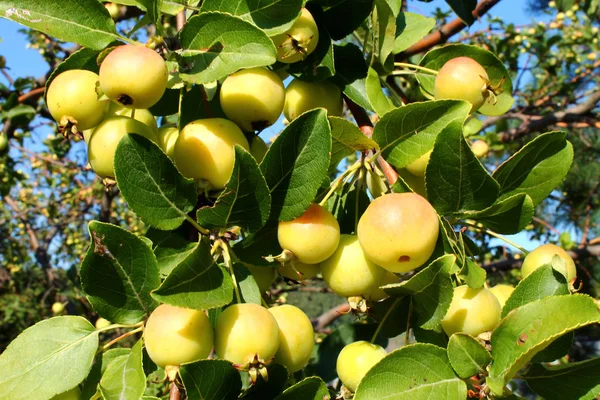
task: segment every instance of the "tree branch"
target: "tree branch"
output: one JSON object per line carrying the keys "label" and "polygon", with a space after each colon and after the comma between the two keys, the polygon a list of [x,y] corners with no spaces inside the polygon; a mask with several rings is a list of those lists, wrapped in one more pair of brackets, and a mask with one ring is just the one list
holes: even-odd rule
{"label": "tree branch", "polygon": [[[395,61],[403,61],[416,54],[418,54],[426,51],[437,45],[444,43],[452,36],[464,29],[467,25],[459,18],[458,18],[442,26],[437,32],[431,33],[409,48],[395,56]],[[481,0],[473,11],[472,14],[475,19],[479,18],[489,11],[494,6],[502,0]]]}
{"label": "tree branch", "polygon": [[315,332],[321,331],[334,321],[340,317],[344,315],[350,311],[350,307],[348,303],[344,303],[332,308],[317,318],[311,320]]}

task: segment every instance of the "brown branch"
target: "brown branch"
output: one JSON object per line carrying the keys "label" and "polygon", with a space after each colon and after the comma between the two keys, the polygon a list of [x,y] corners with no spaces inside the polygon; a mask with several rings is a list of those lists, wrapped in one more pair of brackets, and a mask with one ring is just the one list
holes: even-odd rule
{"label": "brown branch", "polygon": [[314,330],[318,332],[324,329],[330,324],[340,317],[346,314],[350,311],[350,307],[348,303],[344,303],[339,305],[332,308],[317,318],[311,320]]}
{"label": "brown branch", "polygon": [[[347,97],[344,95],[344,99],[357,124],[364,135],[370,138],[373,132],[373,124],[366,111]],[[391,165],[380,156],[378,156],[377,161],[390,185],[392,185],[398,180],[398,175]]]}
{"label": "brown branch", "polygon": [[[402,61],[407,59],[412,56],[426,51],[437,45],[444,43],[451,37],[468,26],[459,18],[458,18],[444,25],[436,32],[430,34],[406,50],[396,55],[396,61]],[[489,11],[495,5],[501,1],[499,0],[481,0],[473,11],[472,14],[475,19],[479,18]]]}
{"label": "brown branch", "polygon": [[21,104],[29,100],[35,100],[39,99],[44,93],[46,87],[42,86],[31,90],[24,94],[18,97],[18,102]]}
{"label": "brown branch", "polygon": [[[591,244],[583,248],[574,249],[567,252],[576,262],[585,259],[594,257],[600,260],[600,241],[599,243]],[[523,260],[523,258],[520,259],[510,258],[505,260],[495,262],[484,265],[483,266],[484,269],[492,271],[516,269],[521,267]],[[592,240],[590,243],[594,242]]]}

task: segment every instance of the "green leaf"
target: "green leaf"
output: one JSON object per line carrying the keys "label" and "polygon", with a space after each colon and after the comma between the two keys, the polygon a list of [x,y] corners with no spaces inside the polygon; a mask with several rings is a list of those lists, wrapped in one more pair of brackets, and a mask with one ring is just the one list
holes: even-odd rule
{"label": "green leaf", "polygon": [[244,262],[251,265],[264,266],[272,265],[263,258],[269,255],[275,255],[280,254],[282,250],[278,242],[277,232],[278,224],[277,220],[271,220],[259,231],[246,237],[242,240],[234,244],[233,249],[237,257]]}
{"label": "green leaf", "polygon": [[[373,68],[369,68],[369,69],[365,85],[366,94],[369,101],[376,113],[380,116],[382,116],[395,108],[392,102],[383,92],[379,76]],[[380,2],[384,0],[376,0]]]}
{"label": "green leaf", "polygon": [[318,400],[331,399],[330,394],[326,384],[321,378],[313,376],[306,378],[287,389],[280,395],[276,397],[276,400]]}
{"label": "green leaf", "polygon": [[159,287],[151,294],[158,301],[180,307],[202,310],[221,307],[231,302],[233,294],[233,283],[230,275],[215,262],[210,252],[210,245],[207,238],[202,238],[194,250],[178,265],[171,272]]}
{"label": "green leaf", "polygon": [[288,125],[272,144],[260,165],[261,170],[271,191],[272,201],[270,220],[288,221],[298,217],[306,210],[316,196],[323,180],[326,176],[330,161],[331,143],[331,133],[325,110],[320,108],[302,114]]}
{"label": "green leaf", "polygon": [[391,353],[370,369],[359,384],[354,399],[358,400],[386,399],[393,400],[424,400],[428,399],[463,400],[467,397],[467,385],[456,376],[450,363],[445,349],[433,345],[419,343],[403,347]]}
{"label": "green leaf", "polygon": [[460,276],[470,288],[477,289],[481,287],[485,282],[487,274],[486,271],[471,259],[467,258],[465,263],[463,267],[460,272]]}
{"label": "green leaf", "polygon": [[200,225],[208,229],[219,228],[228,228],[232,226],[238,226],[249,232],[255,232],[264,226],[268,219],[270,211],[271,196],[265,180],[254,157],[239,145],[235,145],[235,161],[231,176],[213,207],[202,207],[197,212],[197,220]]}
{"label": "green leaf", "polygon": [[260,290],[257,284],[255,279],[250,271],[241,263],[235,263],[233,267],[243,304],[244,303],[248,303],[261,304],[261,300],[262,298]]}
{"label": "green leaf", "polygon": [[[439,70],[448,61],[453,58],[464,56],[472,58],[482,65],[486,71],[492,85],[498,85],[504,79],[501,86],[503,92],[497,96],[497,101],[495,105],[491,102],[487,102],[478,110],[481,114],[493,116],[501,115],[507,112],[512,106],[514,102],[512,95],[512,81],[509,73],[503,63],[492,53],[477,46],[458,44],[453,44],[440,47],[430,51],[421,59],[419,65],[435,70]],[[417,76],[422,89],[430,95],[433,95],[433,91],[435,76],[429,75],[421,74]]]}
{"label": "green leaf", "polygon": [[515,234],[523,230],[532,221],[534,214],[534,205],[531,197],[524,193],[520,193],[497,201],[489,207],[480,211],[467,211],[459,213],[460,217],[476,220],[488,228],[498,233],[505,234]]}
{"label": "green leaf", "polygon": [[593,298],[585,295],[575,294],[574,295],[554,296],[544,298],[524,305],[516,309],[501,320],[500,324],[494,331],[491,338],[492,354],[494,359],[490,371],[490,376],[487,382],[493,392],[498,395],[502,392],[505,385],[534,355],[549,345],[553,340],[566,333],[586,325],[600,322],[600,312]]}
{"label": "green leaf", "polygon": [[396,20],[397,32],[394,44],[393,53],[396,54],[405,50],[420,40],[432,30],[436,23],[435,18],[428,18],[419,14],[408,12],[400,12]]}
{"label": "green leaf", "polygon": [[101,379],[99,387],[102,395],[105,400],[136,400],[142,397],[146,388],[146,377],[143,370],[142,363],[142,342],[141,338],[133,347],[128,355],[120,356],[109,363]]}
{"label": "green leaf", "polygon": [[520,282],[506,302],[502,311],[502,317],[505,317],[511,311],[528,303],[550,296],[567,295],[569,291],[565,276],[557,270],[553,269],[551,265],[545,265],[538,268]]}
{"label": "green leaf", "polygon": [[115,359],[122,356],[125,356],[130,353],[131,349],[119,347],[121,348],[113,348],[106,351],[96,358],[88,375],[83,383],[81,398],[86,399],[91,399],[96,393],[100,396],[101,395],[98,386],[103,375],[109,364]]}
{"label": "green leaf", "polygon": [[592,400],[597,399],[600,394],[600,358],[595,358],[589,360],[566,364],[551,366],[535,365],[531,367],[523,377],[529,386],[533,391],[547,400]]}
{"label": "green leaf", "polygon": [[430,101],[410,104],[395,109],[384,115],[376,125],[373,132],[373,139],[380,145],[385,159],[396,168],[403,168],[416,160],[426,153],[432,150],[437,136],[445,127],[455,120],[465,121],[471,106],[465,102],[453,100],[443,100],[441,101]]}
{"label": "green leaf", "polygon": [[374,0],[317,0],[313,2],[320,5],[324,11],[324,23],[333,40],[337,40],[342,39],[358,28],[367,18],[371,13],[374,4]]}
{"label": "green leaf", "polygon": [[371,202],[365,190],[359,190],[353,185],[345,185],[340,192],[335,192],[328,200],[325,206],[334,216],[340,225],[340,232],[343,234],[349,234],[354,233],[358,222],[357,220],[364,212]]}
{"label": "green leaf", "polygon": [[499,185],[489,174],[472,152],[462,133],[462,125],[464,120],[457,119],[445,127],[438,136],[426,170],[426,178],[427,198],[438,213],[445,215],[454,213],[464,210],[482,210],[492,205],[497,198],[499,190]]}
{"label": "green leaf", "polygon": [[450,337],[447,348],[448,358],[454,370],[460,378],[467,379],[474,375],[486,372],[486,368],[492,360],[491,354],[488,351],[478,340],[464,333],[455,333]]}
{"label": "green leaf", "polygon": [[161,11],[162,5],[164,0],[135,0],[138,4],[142,5],[146,12],[146,15],[149,19],[152,24],[154,24],[159,34],[163,34],[163,27],[161,19]]}
{"label": "green leaf", "polygon": [[397,284],[386,285],[383,288],[386,293],[393,297],[401,297],[409,295],[413,296],[413,304],[419,315],[418,324],[421,328],[429,330],[441,331],[441,321],[449,308],[453,293],[452,281],[450,277],[450,273],[456,261],[456,256],[452,254],[447,254],[435,260],[425,268],[407,280]]}
{"label": "green leaf", "polygon": [[362,107],[370,111],[374,111],[366,95],[366,85],[365,85],[368,69],[365,59],[359,47],[351,43],[343,45],[334,45],[334,57],[336,68],[336,75],[331,79],[339,86],[344,88],[344,94],[350,99]]}
{"label": "green leaf", "polygon": [[4,18],[47,34],[61,41],[76,43],[94,50],[101,50],[114,40],[120,39],[112,19],[103,4],[96,0],[3,0],[0,4],[0,15]]}
{"label": "green leaf", "polygon": [[153,250],[157,260],[158,265],[161,275],[167,275],[181,262],[193,252],[197,245],[197,242],[191,242],[183,236],[183,232],[175,231],[161,231],[150,227],[146,235],[153,243]]}
{"label": "green leaf", "polygon": [[373,34],[375,53],[380,64],[385,65],[394,48],[396,31],[396,17],[397,17],[401,7],[393,0],[374,0],[375,6],[372,16],[373,20],[377,23],[373,27]]}
{"label": "green leaf", "polygon": [[574,338],[574,332],[570,332],[555,340],[543,350],[538,353],[533,357],[532,362],[535,363],[543,363],[552,362],[558,359],[567,355],[573,346]]}
{"label": "green leaf", "polygon": [[276,61],[276,50],[273,43],[265,33],[250,23],[228,14],[213,12],[203,12],[189,19],[179,34],[180,41],[183,49],[180,64],[180,76],[185,81],[198,84],[209,83],[223,78],[239,69],[271,65]]}
{"label": "green leaf", "polygon": [[505,199],[519,193],[524,193],[530,196],[535,207],[539,204],[562,182],[569,170],[573,159],[573,147],[566,139],[567,133],[559,131],[541,134],[528,143],[495,170],[492,176],[499,182],[501,189],[501,199]]}
{"label": "green leaf", "polygon": [[169,116],[179,113],[179,109],[180,89],[171,89],[167,88],[162,96],[156,104],[149,108],[149,110],[155,117],[162,116]]}
{"label": "green leaf", "polygon": [[96,221],[91,221],[88,227],[92,243],[83,261],[80,272],[82,287],[94,309],[100,316],[114,323],[129,324],[136,323],[148,316],[158,304],[150,295],[151,291],[158,287],[160,283],[159,271],[155,256],[145,242],[133,234],[117,226]]}
{"label": "green leaf", "polygon": [[287,369],[283,365],[272,363],[267,368],[268,382],[261,378],[251,387],[245,392],[244,400],[269,400],[273,399],[279,395],[287,385],[289,373]]}
{"label": "green leaf", "polygon": [[253,24],[264,31],[270,36],[286,32],[293,24],[296,19],[299,15],[303,2],[302,0],[270,0],[266,1],[252,0],[248,1],[232,0],[205,0],[202,4],[201,11],[217,11],[229,13]]}
{"label": "green leaf", "polygon": [[98,335],[96,330],[86,319],[76,316],[62,316],[44,320],[26,329],[10,343],[6,349],[0,356],[0,379],[1,395],[3,399],[47,399],[71,389],[83,381],[90,370],[98,345]]}
{"label": "green leaf", "polygon": [[181,366],[180,371],[180,375],[184,385],[189,400],[236,400],[242,388],[240,373],[234,368],[230,362],[223,360],[202,360],[194,363]]}
{"label": "green leaf", "polygon": [[116,150],[114,162],[116,179],[121,193],[131,209],[147,224],[163,230],[171,230],[180,226],[186,219],[188,213],[192,211],[197,201],[197,194],[194,181],[183,177],[174,165],[171,159],[154,143],[141,135],[129,134],[119,142]]}
{"label": "green leaf", "polygon": [[181,102],[181,109],[179,119],[179,128],[182,129],[189,123],[199,119],[208,118],[226,118],[220,104],[219,93],[217,93],[209,100],[206,89],[201,85],[194,85],[191,89],[183,91]]}
{"label": "green leaf", "polygon": [[477,5],[477,0],[446,0],[452,9],[464,23],[468,26],[472,25],[474,22],[474,18],[472,14]]}
{"label": "green leaf", "polygon": [[358,151],[366,151],[372,149],[378,149],[378,144],[363,134],[360,130],[357,125],[343,118],[330,116],[328,118],[331,128],[332,141],[331,160],[329,168],[329,173],[334,173],[341,160],[350,155]]}

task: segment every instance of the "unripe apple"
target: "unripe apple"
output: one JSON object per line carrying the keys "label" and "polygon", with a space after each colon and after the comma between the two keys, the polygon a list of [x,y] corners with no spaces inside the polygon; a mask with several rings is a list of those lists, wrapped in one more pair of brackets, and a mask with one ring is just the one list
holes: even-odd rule
{"label": "unripe apple", "polygon": [[105,3],[104,6],[108,11],[110,15],[113,20],[117,19],[120,15],[120,13],[119,6],[116,4],[112,2],[107,2],[109,3]]}
{"label": "unripe apple", "polygon": [[81,398],[81,392],[78,386],[75,387],[65,392],[59,394],[51,398],[50,400],[80,400]]}
{"label": "unripe apple", "polygon": [[259,136],[254,136],[250,143],[250,152],[255,159],[259,164],[263,159],[268,150],[268,147],[264,140]]}
{"label": "unripe apple", "polygon": [[506,284],[499,284],[489,289],[496,297],[498,300],[500,304],[501,308],[503,308],[506,302],[512,293],[515,289],[512,285]]}
{"label": "unripe apple", "polygon": [[455,288],[450,306],[446,314],[441,322],[443,329],[449,337],[456,332],[462,332],[474,336],[494,329],[500,321],[501,309],[500,303],[494,294],[488,289],[484,287],[477,289],[469,288],[466,284]]}
{"label": "unripe apple", "polygon": [[220,92],[220,104],[227,118],[234,122],[242,129],[247,132],[260,131],[276,122],[283,110],[285,94],[285,89],[281,80],[275,72],[262,68],[251,68],[242,70],[230,75],[224,80]]}
{"label": "unripe apple", "polygon": [[[399,277],[394,274],[386,270],[386,273],[382,280],[379,282],[379,286],[383,286],[391,284],[399,283]],[[374,301],[379,301],[389,297],[389,295],[382,289],[378,287],[378,288],[372,291],[369,300]]]}
{"label": "unripe apple", "polygon": [[156,120],[152,113],[146,109],[134,109],[125,107],[113,102],[110,102],[109,108],[105,117],[106,118],[113,116],[125,116],[130,117],[143,123],[151,129],[158,135],[158,128]]}
{"label": "unripe apple", "polygon": [[101,317],[100,317],[96,320],[95,325],[96,329],[102,329],[107,327],[111,325],[111,322]]}
{"label": "unripe apple", "polygon": [[343,297],[361,296],[370,301],[373,292],[377,291],[387,271],[366,258],[356,235],[351,235],[341,234],[339,245],[333,255],[321,263],[321,270],[324,280],[331,289],[337,294]]}
{"label": "unripe apple", "polygon": [[425,177],[426,168],[430,159],[432,151],[429,151],[410,164],[405,167],[406,170],[412,174],[418,177]]}
{"label": "unripe apple", "polygon": [[95,127],[102,121],[107,111],[109,105],[108,101],[99,101],[96,89],[96,85],[99,79],[98,75],[93,72],[85,70],[69,70],[60,74],[51,82],[46,95],[46,103],[50,113],[55,120],[60,124],[71,122],[77,125],[77,128],[81,131]]}
{"label": "unripe apple", "polygon": [[489,77],[485,69],[476,61],[468,57],[456,57],[445,63],[439,71],[435,79],[434,88],[434,96],[436,100],[449,99],[466,100],[472,104],[471,113],[475,112],[481,107],[488,96]]}
{"label": "unripe apple", "polygon": [[349,344],[344,347],[338,356],[336,364],[336,369],[338,376],[345,387],[351,391],[354,392],[362,379],[372,367],[388,354],[381,346],[364,341],[358,341]]}
{"label": "unripe apple", "polygon": [[63,303],[59,302],[55,302],[54,304],[53,302],[51,309],[53,314],[60,314],[64,311],[65,307]]}
{"label": "unripe apple", "polygon": [[305,367],[311,357],[314,346],[314,335],[312,323],[305,313],[300,309],[292,305],[282,305],[268,310],[273,316],[277,322],[279,329],[279,346],[275,358],[275,362],[281,364],[287,368],[290,373],[296,372]]}
{"label": "unripe apple", "polygon": [[287,278],[292,280],[299,281],[312,278],[317,275],[320,271],[320,264],[307,264],[303,263],[296,259],[294,259],[284,264],[284,266],[279,269],[279,273],[283,276]]}
{"label": "unripe apple", "polygon": [[295,78],[288,86],[285,91],[285,102],[283,111],[287,120],[291,121],[303,113],[312,109],[320,107],[325,108],[330,116],[341,116],[343,113],[343,106],[341,90],[335,85],[327,81],[315,82],[306,82]]}
{"label": "unripe apple", "polygon": [[260,291],[263,293],[269,290],[277,275],[275,268],[246,265],[246,266],[253,276],[258,286]]}
{"label": "unripe apple", "polygon": [[562,248],[553,244],[546,244],[538,247],[527,255],[523,261],[522,270],[522,275],[524,279],[536,269],[547,264],[552,264],[552,260],[555,255],[559,257],[565,264],[565,270],[560,271],[566,278],[568,282],[572,282],[575,278],[577,273],[575,263],[569,254]]}
{"label": "unripe apple", "polygon": [[175,366],[207,358],[213,347],[213,331],[209,320],[203,311],[189,309],[163,304],[156,308],[149,317],[144,330],[144,343],[149,356],[155,364],[161,367]]}
{"label": "unripe apple", "polygon": [[488,145],[485,141],[481,140],[475,140],[471,145],[471,149],[475,156],[480,159],[486,156],[489,150],[489,146]]}
{"label": "unripe apple", "polygon": [[111,100],[128,108],[145,109],[150,108],[160,100],[167,86],[168,70],[165,61],[158,53],[144,46],[132,45],[124,45],[114,48],[104,59],[100,67],[99,76],[100,85],[104,94]]}
{"label": "unripe apple", "polygon": [[302,60],[316,49],[319,39],[319,31],[315,21],[311,14],[306,8],[303,7],[300,15],[289,30],[282,34],[277,35],[271,38],[273,41],[277,50],[277,60],[284,63],[294,63]]}
{"label": "unripe apple", "polygon": [[161,149],[165,152],[165,154],[171,158],[173,158],[175,144],[179,135],[179,131],[176,126],[170,125],[162,125],[158,130],[158,144]]}
{"label": "unripe apple", "polygon": [[219,315],[215,331],[215,351],[219,358],[227,360],[239,366],[244,366],[252,362],[256,355],[260,361],[267,363],[274,357],[279,346],[279,328],[276,320],[268,310],[256,304],[248,303],[230,305]]}
{"label": "unripe apple", "polygon": [[117,146],[121,139],[129,133],[141,135],[153,141],[157,140],[153,131],[144,124],[131,118],[122,116],[116,116],[104,120],[93,132],[89,140],[88,147],[88,160],[93,171],[101,177],[106,178],[114,178],[114,157]]}
{"label": "unripe apple", "polygon": [[219,118],[197,120],[185,126],[180,133],[174,146],[173,157],[176,166],[183,175],[189,178],[207,180],[214,189],[223,189],[231,176],[235,160],[235,153],[234,148],[235,144],[241,145],[244,149],[249,150],[249,144],[243,133],[236,124],[228,120]]}
{"label": "unripe apple", "polygon": [[0,132],[0,155],[4,153],[7,150],[8,146],[8,139],[6,135],[2,132]]}
{"label": "unripe apple", "polygon": [[278,240],[281,247],[290,251],[295,255],[300,262],[307,264],[317,264],[323,261],[332,255],[335,251],[338,245],[340,238],[340,228],[336,219],[328,210],[321,206],[313,203],[308,208],[301,216],[291,221],[279,222],[278,229]]}
{"label": "unripe apple", "polygon": [[436,212],[426,199],[414,193],[391,193],[377,198],[369,205],[359,221],[357,231],[360,244],[366,256],[376,264],[392,272],[407,272],[419,267],[425,263],[433,253],[439,233],[439,220]]}

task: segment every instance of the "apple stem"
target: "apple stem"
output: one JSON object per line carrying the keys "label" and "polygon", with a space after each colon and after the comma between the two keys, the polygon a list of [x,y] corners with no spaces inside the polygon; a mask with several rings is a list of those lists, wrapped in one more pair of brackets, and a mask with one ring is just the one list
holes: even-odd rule
{"label": "apple stem", "polygon": [[188,222],[202,234],[206,236],[210,235],[210,231],[206,229],[201,226],[192,218],[188,215],[185,216],[185,217]]}
{"label": "apple stem", "polygon": [[237,303],[241,304],[242,303],[237,280],[235,274],[230,254],[228,244],[221,240],[214,243],[217,244],[221,250],[221,255],[222,253],[224,263],[229,270],[233,282],[234,290],[236,297]]}
{"label": "apple stem", "polygon": [[[428,68],[408,63],[396,62],[394,64],[395,67],[399,67],[408,69],[412,69],[425,72],[425,73],[433,75],[438,75],[438,71]],[[393,71],[396,72],[398,71]]]}
{"label": "apple stem", "polygon": [[105,351],[113,345],[118,342],[122,340],[139,332],[143,331],[143,326],[141,326],[131,331],[125,333],[109,342],[102,347],[101,352]]}
{"label": "apple stem", "polygon": [[380,322],[377,327],[370,341],[371,343],[375,342],[383,326],[383,325],[387,319],[391,314],[391,313],[398,304],[401,298],[397,298],[388,309]]}
{"label": "apple stem", "polygon": [[172,382],[171,384],[170,391],[169,400],[180,400],[181,396],[181,393],[178,387],[175,382]]}
{"label": "apple stem", "polygon": [[328,192],[318,205],[325,206],[326,202],[331,196],[340,186],[348,177],[354,175],[356,171],[362,167],[363,160],[359,160],[351,166],[333,181]]}

